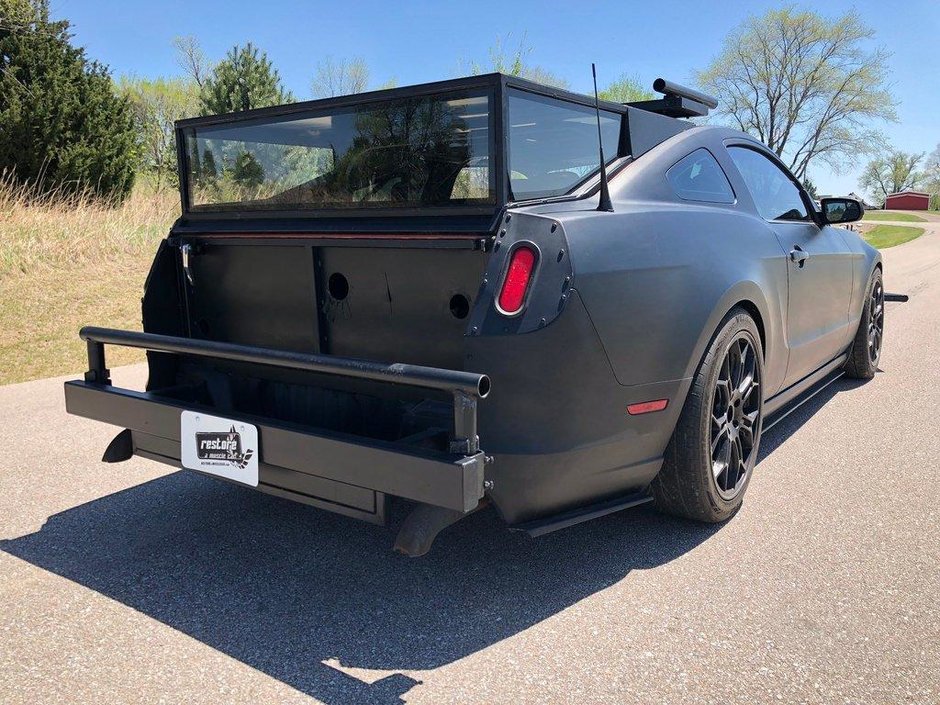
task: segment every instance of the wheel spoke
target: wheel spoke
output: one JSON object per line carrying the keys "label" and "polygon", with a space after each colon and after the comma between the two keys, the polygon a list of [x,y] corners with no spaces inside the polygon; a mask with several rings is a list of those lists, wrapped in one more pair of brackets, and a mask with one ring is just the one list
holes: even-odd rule
{"label": "wheel spoke", "polygon": [[719,379],[716,385],[716,392],[720,393],[721,396],[720,401],[720,408],[725,408],[731,403],[731,386],[729,381],[724,379]]}
{"label": "wheel spoke", "polygon": [[[741,460],[743,453],[740,438],[736,438],[733,443],[733,448],[731,462],[731,466],[734,472],[734,476],[733,483],[729,482],[729,490],[736,488],[741,478]],[[732,474],[729,470],[729,476]]]}
{"label": "wheel spoke", "polygon": [[738,391],[741,397],[742,401],[747,399],[752,390],[754,383],[753,373],[748,372],[744,377],[738,389]]}
{"label": "wheel spoke", "polygon": [[755,426],[759,412],[755,411],[750,414],[746,414],[742,416],[739,432],[742,442],[747,444],[748,448],[752,448],[754,444]]}
{"label": "wheel spoke", "polygon": [[719,477],[728,469],[731,463],[731,444],[725,433],[717,437],[714,451],[712,457],[712,471],[717,483]]}
{"label": "wheel spoke", "polygon": [[752,379],[750,384],[747,389],[742,395],[742,404],[746,404],[749,400],[751,395],[759,386],[757,382]]}
{"label": "wheel spoke", "polygon": [[869,356],[872,362],[877,362],[882,343],[883,335],[884,311],[884,292],[881,283],[877,282],[873,288],[869,303],[868,342]]}
{"label": "wheel spoke", "polygon": [[744,373],[744,364],[743,355],[740,338],[733,343],[729,352],[733,355],[731,364],[732,372],[731,383],[734,388],[738,388],[741,384]]}
{"label": "wheel spoke", "polygon": [[728,347],[720,364],[714,387],[710,421],[710,462],[715,484],[722,498],[731,499],[739,492],[747,478],[750,462],[759,441],[758,433],[761,410],[761,368],[756,347],[747,335],[740,332]]}
{"label": "wheel spoke", "polygon": [[[712,466],[713,476],[718,484],[718,479],[721,475],[728,467],[727,463],[721,460],[713,462]],[[720,488],[720,482],[719,485]]]}
{"label": "wheel spoke", "polygon": [[715,434],[711,444],[711,456],[714,461],[715,455],[719,445],[724,438],[726,437],[727,433],[726,426],[722,424],[719,428],[719,432]]}

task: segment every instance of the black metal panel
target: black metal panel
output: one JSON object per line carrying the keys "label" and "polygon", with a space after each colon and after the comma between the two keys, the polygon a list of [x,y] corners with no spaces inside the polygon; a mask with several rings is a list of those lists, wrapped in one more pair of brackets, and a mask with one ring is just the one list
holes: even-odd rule
{"label": "black metal panel", "polygon": [[[463,250],[410,250],[343,248],[324,247],[317,250],[320,279],[320,299],[325,350],[331,354],[380,360],[387,359],[453,369],[464,367],[464,336],[486,261],[485,253]],[[340,276],[345,283],[344,290],[331,293],[330,281]],[[333,294],[346,294],[341,299]]]}
{"label": "black metal panel", "polygon": [[[509,212],[505,215],[477,295],[480,304],[474,308],[470,323],[470,335],[500,335],[532,332],[548,325],[557,318],[565,306],[573,279],[573,272],[568,244],[562,223],[548,215]],[[496,304],[513,249],[523,244],[537,250],[538,256],[525,305],[517,315],[507,316],[498,310]]]}
{"label": "black metal panel", "polygon": [[191,249],[190,268],[193,283],[190,294],[193,335],[198,338],[312,353],[319,352],[319,336],[315,289],[315,273],[310,248],[302,246],[274,247],[252,245],[222,246],[201,244]]}
{"label": "black metal panel", "polygon": [[[259,471],[261,478],[257,489],[263,492],[375,524],[384,524],[386,516],[386,495],[363,488],[358,488],[302,473],[261,464]],[[147,459],[179,468],[179,443],[147,434],[135,433],[135,454]],[[290,489],[274,484],[268,484],[265,480],[272,470],[288,472]],[[224,478],[210,476],[214,479],[229,482]],[[284,481],[278,476],[273,476],[279,481]],[[351,488],[352,493],[341,488]]]}
{"label": "black metal panel", "polygon": [[696,126],[692,123],[636,108],[629,107],[627,115],[631,154],[635,159],[671,137]]}
{"label": "black metal panel", "polygon": [[[348,437],[321,435],[308,430],[271,425],[264,419],[244,415],[239,419],[258,426],[261,463],[438,506],[468,512],[475,508],[483,496],[484,455],[481,451],[467,457],[431,452],[421,453],[399,446]],[[128,428],[135,432],[164,439],[155,450],[163,456],[179,458],[180,414],[184,408],[213,413],[213,409],[183,404],[151,394],[76,381],[65,383],[66,408],[69,413]],[[263,482],[278,486],[284,475],[276,472],[271,478],[261,477]]]}

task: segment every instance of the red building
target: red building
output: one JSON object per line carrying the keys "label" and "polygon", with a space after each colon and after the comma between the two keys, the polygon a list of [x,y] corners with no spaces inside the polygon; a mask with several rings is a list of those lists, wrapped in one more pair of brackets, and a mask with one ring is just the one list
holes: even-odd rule
{"label": "red building", "polygon": [[888,195],[886,199],[884,209],[907,210],[927,210],[929,206],[930,195],[926,193],[913,191],[908,190]]}

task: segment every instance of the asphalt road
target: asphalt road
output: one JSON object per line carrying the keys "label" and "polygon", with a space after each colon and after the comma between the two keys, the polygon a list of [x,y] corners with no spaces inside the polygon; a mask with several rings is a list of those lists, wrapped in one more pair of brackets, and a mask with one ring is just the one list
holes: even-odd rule
{"label": "asphalt road", "polygon": [[[889,305],[882,371],[871,383],[838,382],[764,437],[761,459],[741,512],[724,527],[706,527],[660,516],[648,508],[630,510],[535,540],[508,533],[492,512],[480,512],[444,533],[426,559],[412,560],[391,553],[392,532],[137,459],[115,467],[96,462],[114,430],[63,414],[60,378],[0,388],[0,697],[3,703],[254,702],[399,703],[940,703],[940,221],[921,239],[885,252],[887,289],[911,294],[910,303]],[[143,381],[140,368],[125,368],[117,379]]]}

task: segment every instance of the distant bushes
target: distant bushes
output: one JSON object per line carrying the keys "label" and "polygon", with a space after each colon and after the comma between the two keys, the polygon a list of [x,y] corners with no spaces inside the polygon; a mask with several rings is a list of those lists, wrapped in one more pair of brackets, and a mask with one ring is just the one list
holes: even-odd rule
{"label": "distant bushes", "polygon": [[72,47],[68,21],[50,21],[48,0],[0,0],[0,171],[9,174],[19,183],[38,193],[89,193],[108,200],[121,201],[130,193],[139,159],[135,125],[127,100],[115,94],[108,71],[102,64],[86,59],[83,49]]}

